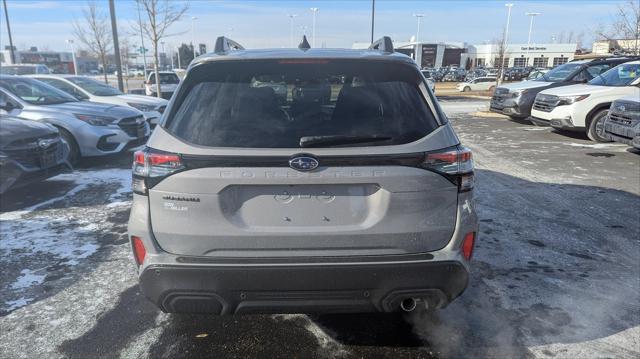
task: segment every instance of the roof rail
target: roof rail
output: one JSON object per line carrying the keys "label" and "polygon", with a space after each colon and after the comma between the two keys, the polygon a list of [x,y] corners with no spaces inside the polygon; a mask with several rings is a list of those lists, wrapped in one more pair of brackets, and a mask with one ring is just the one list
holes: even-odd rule
{"label": "roof rail", "polygon": [[306,37],[304,34],[302,40],[298,46],[299,49],[303,50],[307,50],[311,48],[311,47]]}
{"label": "roof rail", "polygon": [[219,37],[218,37],[215,44],[214,53],[219,54],[223,54],[228,52],[232,50],[244,50],[244,47],[238,43],[226,37],[222,36],[221,36]]}
{"label": "roof rail", "polygon": [[389,53],[393,53],[394,51],[394,47],[391,38],[388,36],[383,36],[383,37],[377,40],[370,45],[368,49],[371,50],[379,50],[383,52]]}

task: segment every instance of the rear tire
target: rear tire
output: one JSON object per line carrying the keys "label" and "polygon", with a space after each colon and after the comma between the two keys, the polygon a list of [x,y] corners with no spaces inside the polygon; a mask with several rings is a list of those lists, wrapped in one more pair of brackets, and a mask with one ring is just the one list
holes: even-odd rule
{"label": "rear tire", "polygon": [[591,120],[587,129],[587,135],[590,140],[597,142],[612,142],[605,136],[604,127],[604,123],[609,110],[605,109],[597,112],[591,117]]}
{"label": "rear tire", "polygon": [[471,90],[469,86],[465,86],[463,89],[463,92],[470,92]]}
{"label": "rear tire", "polygon": [[58,127],[61,137],[68,143],[70,151],[69,152],[68,161],[73,167],[77,164],[80,157],[80,152],[79,147],[75,139],[71,133],[64,129]]}

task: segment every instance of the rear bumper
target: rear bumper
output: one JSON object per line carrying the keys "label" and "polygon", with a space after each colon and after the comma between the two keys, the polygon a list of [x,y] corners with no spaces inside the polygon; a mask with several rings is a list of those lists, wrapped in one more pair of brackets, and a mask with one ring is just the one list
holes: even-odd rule
{"label": "rear bumper", "polygon": [[410,297],[421,298],[431,308],[444,307],[463,292],[468,282],[468,271],[461,261],[425,261],[369,263],[261,265],[239,266],[229,265],[201,266],[149,265],[140,275],[140,286],[143,294],[165,312],[227,314],[271,313],[354,312],[390,312],[397,311],[402,300]]}

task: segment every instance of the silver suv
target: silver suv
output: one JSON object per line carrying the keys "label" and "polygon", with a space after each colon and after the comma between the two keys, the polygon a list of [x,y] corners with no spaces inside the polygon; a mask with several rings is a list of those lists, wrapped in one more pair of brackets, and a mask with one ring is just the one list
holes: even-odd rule
{"label": "silver suv", "polygon": [[[133,167],[133,203],[129,223],[129,233],[142,292],[165,312],[237,313],[310,312],[385,312],[442,307],[461,294],[468,282],[468,266],[479,226],[473,204],[473,167],[471,154],[458,139],[413,60],[393,51],[391,40],[386,36],[365,50],[309,49],[305,40],[298,49],[246,50],[232,40],[218,38],[215,53],[201,56],[193,62],[145,149],[135,153]],[[287,86],[286,101],[280,100],[273,87]]]}

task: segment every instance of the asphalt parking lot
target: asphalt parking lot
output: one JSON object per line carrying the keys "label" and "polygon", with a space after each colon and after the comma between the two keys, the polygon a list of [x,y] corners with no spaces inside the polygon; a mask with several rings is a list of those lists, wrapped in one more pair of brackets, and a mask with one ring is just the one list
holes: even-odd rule
{"label": "asphalt parking lot", "polygon": [[130,154],[85,163],[76,171],[2,197],[0,220],[0,358],[99,358],[327,357],[496,358],[572,358],[595,357],[637,358],[640,351],[640,154],[621,144],[596,144],[581,136],[566,134],[482,114],[488,102],[476,99],[451,98],[441,101],[463,143],[474,151],[477,172],[476,203],[481,222],[481,231],[474,256],[470,288],[447,308],[428,315],[273,315],[224,317],[162,314],[139,294],[126,232],[130,199]]}

